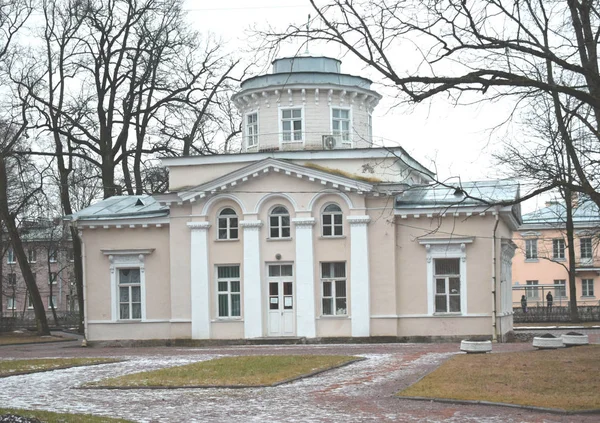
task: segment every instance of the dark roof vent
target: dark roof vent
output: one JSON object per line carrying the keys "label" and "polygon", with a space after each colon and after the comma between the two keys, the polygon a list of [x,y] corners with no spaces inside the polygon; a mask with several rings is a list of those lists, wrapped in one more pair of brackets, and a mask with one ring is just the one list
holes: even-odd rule
{"label": "dark roof vent", "polygon": [[144,206],[144,205],[143,201],[139,198],[138,198],[135,204],[135,206]]}

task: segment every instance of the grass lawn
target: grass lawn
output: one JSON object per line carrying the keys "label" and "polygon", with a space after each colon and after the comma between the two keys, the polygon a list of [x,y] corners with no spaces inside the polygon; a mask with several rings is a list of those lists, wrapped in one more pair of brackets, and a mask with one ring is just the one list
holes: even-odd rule
{"label": "grass lawn", "polygon": [[0,346],[5,345],[23,344],[32,343],[54,342],[59,341],[65,341],[71,338],[60,337],[56,336],[37,336],[36,334],[28,333],[10,333],[0,334]]}
{"label": "grass lawn", "polygon": [[92,386],[132,388],[143,387],[202,387],[225,386],[268,386],[329,369],[355,361],[359,357],[326,355],[318,356],[310,355],[275,356],[251,356],[227,357],[180,366],[128,375],[103,380],[86,386]]}
{"label": "grass lawn", "polygon": [[548,350],[477,355],[456,355],[417,383],[397,395],[404,396],[445,398],[461,400],[486,401],[562,409],[572,411],[592,409],[600,409],[600,345],[585,346]]}
{"label": "grass lawn", "polygon": [[101,358],[58,358],[54,359],[38,359],[16,360],[0,360],[0,377],[4,377],[52,370],[63,369],[73,367],[99,364],[112,363],[119,361],[120,360]]}
{"label": "grass lawn", "polygon": [[96,416],[84,414],[73,414],[59,413],[37,410],[9,409],[0,408],[0,416],[7,414],[16,415],[31,418],[36,418],[46,423],[131,423],[131,421],[127,420]]}

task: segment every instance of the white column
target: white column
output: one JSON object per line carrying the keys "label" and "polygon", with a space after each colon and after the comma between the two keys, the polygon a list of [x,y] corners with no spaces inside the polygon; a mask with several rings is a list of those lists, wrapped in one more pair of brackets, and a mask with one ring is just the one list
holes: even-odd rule
{"label": "white column", "polygon": [[350,224],[351,253],[350,264],[351,323],[352,337],[365,337],[370,336],[370,293],[369,260],[367,226],[370,221],[370,216],[348,216],[347,220]]}
{"label": "white column", "polygon": [[251,220],[247,221],[240,221],[240,226],[244,229],[243,240],[243,292],[244,314],[244,334],[245,338],[255,338],[263,336],[262,307],[263,300],[261,284],[260,243],[260,229],[263,223],[258,220]]}
{"label": "white column", "polygon": [[296,241],[296,313],[297,335],[304,337],[312,338],[316,337],[315,316],[314,270],[312,229],[315,222],[315,218],[295,218],[291,221],[295,223],[296,229],[295,233]]}
{"label": "white column", "polygon": [[191,313],[192,339],[210,339],[210,284],[208,246],[208,230],[211,225],[207,222],[188,222],[187,225],[191,230],[191,240],[190,263],[191,273],[190,277]]}

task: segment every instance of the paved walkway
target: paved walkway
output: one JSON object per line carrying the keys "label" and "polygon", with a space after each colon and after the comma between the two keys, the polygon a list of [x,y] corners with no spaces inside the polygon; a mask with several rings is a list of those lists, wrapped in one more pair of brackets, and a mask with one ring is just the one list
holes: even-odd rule
{"label": "paved walkway", "polygon": [[[124,418],[142,422],[267,422],[491,422],[598,422],[598,416],[562,416],[503,407],[459,405],[403,400],[394,397],[395,393],[419,379],[458,351],[458,344],[400,344],[280,346],[250,346],[207,348],[80,348],[78,342],[8,347],[0,347],[0,358],[67,357],[116,357],[128,360],[121,363],[68,369],[0,379],[0,407],[37,408],[60,412],[81,412]],[[349,354],[365,356],[368,360],[276,388],[160,390],[90,390],[76,389],[83,383],[139,371],[177,365],[229,355],[270,354]],[[531,350],[531,344],[494,344],[494,352]]]}

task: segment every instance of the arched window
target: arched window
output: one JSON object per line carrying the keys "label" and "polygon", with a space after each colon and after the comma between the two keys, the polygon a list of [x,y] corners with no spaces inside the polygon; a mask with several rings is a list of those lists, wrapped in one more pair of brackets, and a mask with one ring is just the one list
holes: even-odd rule
{"label": "arched window", "polygon": [[219,213],[218,220],[218,239],[221,240],[238,239],[238,218],[236,212],[231,208],[225,208]]}
{"label": "arched window", "polygon": [[276,206],[271,212],[269,216],[270,238],[290,238],[290,217],[289,213],[285,207],[281,206]]}
{"label": "arched window", "polygon": [[336,204],[331,204],[326,206],[322,214],[322,236],[326,237],[341,236],[343,235],[343,216],[341,208]]}

